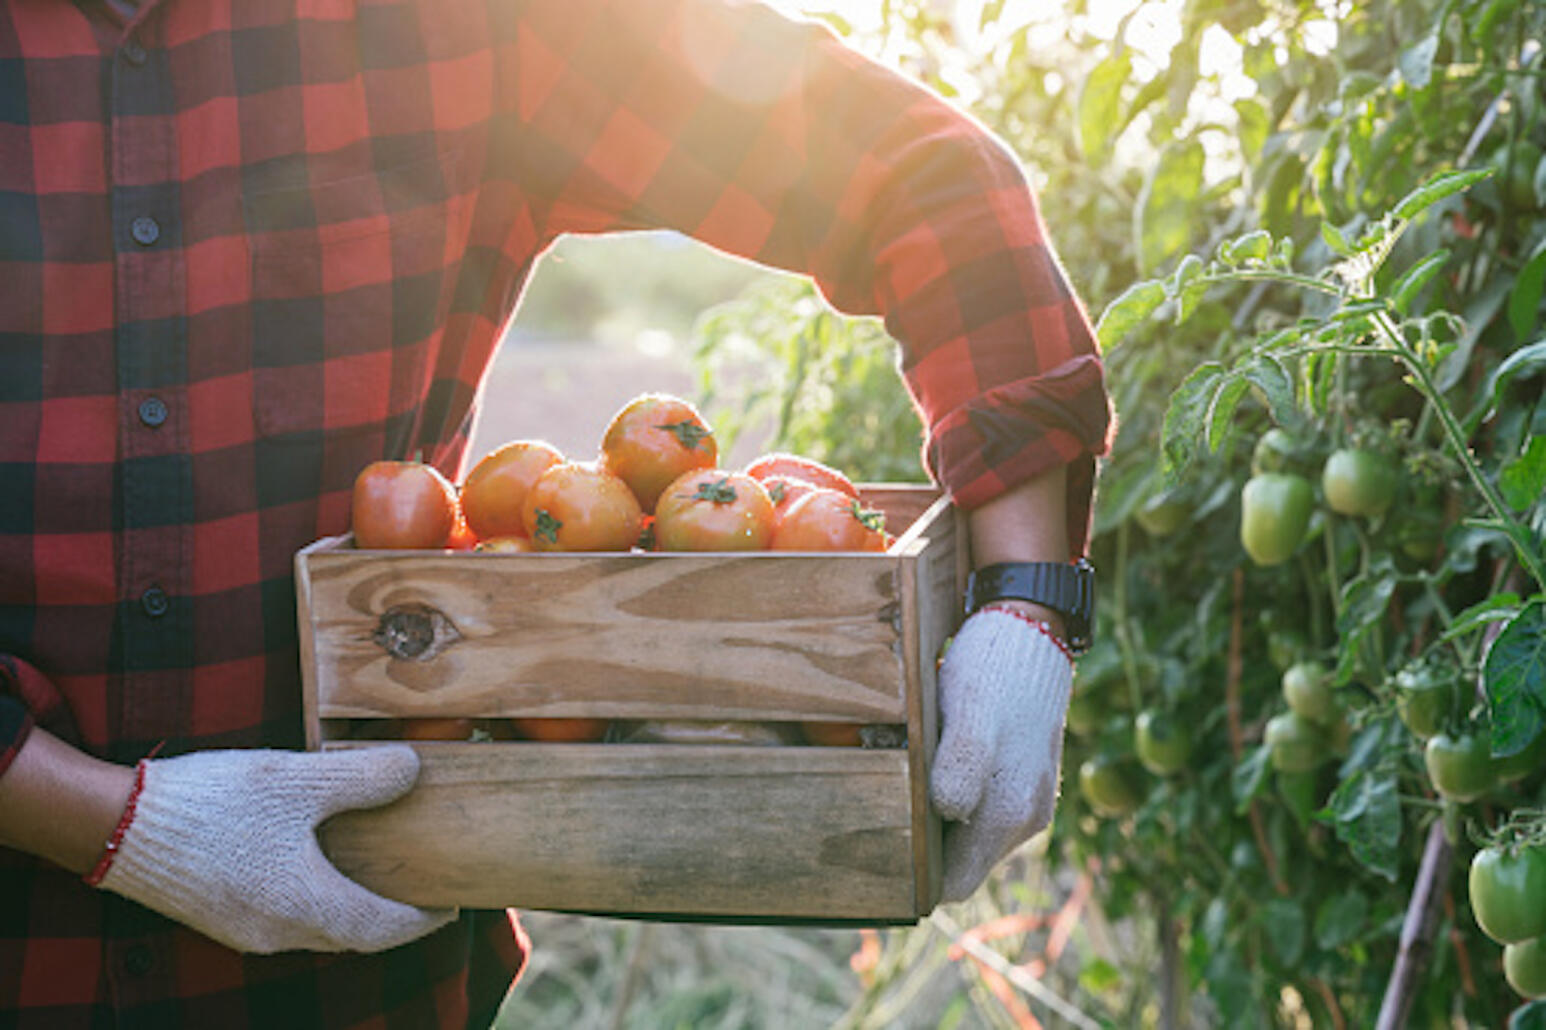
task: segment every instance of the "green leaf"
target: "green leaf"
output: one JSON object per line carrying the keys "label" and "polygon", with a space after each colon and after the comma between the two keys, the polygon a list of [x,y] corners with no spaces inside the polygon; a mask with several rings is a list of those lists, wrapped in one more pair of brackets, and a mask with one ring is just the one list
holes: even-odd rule
{"label": "green leaf", "polygon": [[1212,405],[1213,396],[1225,378],[1224,367],[1215,361],[1198,366],[1172,394],[1163,420],[1161,434],[1161,490],[1168,490],[1174,486],[1193,460],[1206,417]]}
{"label": "green leaf", "polygon": [[1491,744],[1494,755],[1506,757],[1517,753],[1529,745],[1541,730],[1546,709],[1546,598],[1536,596],[1505,626],[1491,645],[1483,662],[1482,677],[1491,716]]}
{"label": "green leaf", "polygon": [[1508,317],[1517,339],[1525,339],[1540,326],[1538,314],[1543,293],[1546,289],[1546,241],[1542,241],[1518,273],[1508,301]]}
{"label": "green leaf", "polygon": [[1410,220],[1423,211],[1442,200],[1468,188],[1476,182],[1492,174],[1492,169],[1477,169],[1473,170],[1443,173],[1406,195],[1392,210],[1397,219]]}
{"label": "green leaf", "polygon": [[1269,353],[1258,352],[1242,363],[1237,370],[1253,387],[1259,399],[1269,410],[1275,423],[1287,427],[1295,425],[1300,418],[1295,403],[1295,393],[1292,376],[1277,357]]}
{"label": "green leaf", "polygon": [[1499,488],[1506,502],[1517,510],[1526,510],[1538,502],[1546,491],[1546,436],[1532,436],[1523,454],[1509,461],[1502,466],[1499,477]]}
{"label": "green leaf", "polygon": [[1377,775],[1367,771],[1359,771],[1340,782],[1321,817],[1333,823],[1337,837],[1347,845],[1355,860],[1366,868],[1392,882],[1396,880],[1399,872],[1400,842],[1402,823],[1397,783],[1394,777]]}
{"label": "green leaf", "polygon": [[1166,299],[1165,283],[1157,280],[1143,280],[1130,286],[1107,306],[1101,315],[1096,330],[1098,341],[1103,350],[1110,350],[1115,347],[1137,326],[1149,318],[1152,314]]}
{"label": "green leaf", "polygon": [[1440,637],[1440,642],[1462,638],[1476,632],[1491,622],[1511,620],[1519,613],[1520,597],[1514,593],[1501,593],[1493,595],[1455,615],[1450,625]]}
{"label": "green leaf", "polygon": [[1442,268],[1451,254],[1448,250],[1440,250],[1428,255],[1407,271],[1389,290],[1391,305],[1402,315],[1409,314],[1412,304],[1423,289]]}
{"label": "green leaf", "polygon": [[1206,442],[1210,451],[1217,452],[1225,439],[1232,422],[1234,412],[1250,385],[1244,378],[1230,373],[1220,384],[1209,407],[1206,423]]}
{"label": "green leaf", "polygon": [[1270,131],[1269,116],[1266,107],[1258,100],[1251,98],[1235,101],[1234,106],[1237,117],[1237,134],[1243,155],[1248,162],[1256,159],[1267,139]]}
{"label": "green leaf", "polygon": [[1546,338],[1514,351],[1502,362],[1493,373],[1490,393],[1492,406],[1482,416],[1488,418],[1502,401],[1504,392],[1512,379],[1518,375],[1532,375],[1546,370]]}
{"label": "green leaf", "polygon": [[1436,33],[1431,33],[1417,43],[1403,51],[1398,58],[1398,67],[1404,80],[1416,89],[1425,89],[1431,82],[1435,57],[1439,46],[1439,39]]}
{"label": "green leaf", "polygon": [[1354,887],[1334,895],[1322,902],[1317,911],[1314,924],[1314,934],[1317,945],[1324,951],[1334,951],[1358,938],[1362,933],[1368,917],[1369,905],[1368,898]]}
{"label": "green leaf", "polygon": [[1205,153],[1202,144],[1194,139],[1166,146],[1154,164],[1144,184],[1134,210],[1135,241],[1141,268],[1150,269],[1162,266],[1175,255],[1186,249],[1197,227],[1198,205],[1203,194]]}
{"label": "green leaf", "polygon": [[1355,249],[1338,227],[1329,222],[1322,221],[1320,225],[1321,238],[1336,255],[1343,257],[1349,257],[1355,253]]}
{"label": "green leaf", "polygon": [[1084,82],[1078,101],[1078,124],[1081,150],[1090,164],[1098,166],[1105,164],[1111,150],[1115,135],[1123,125],[1121,117],[1121,93],[1132,71],[1130,52],[1125,50],[1097,64]]}
{"label": "green leaf", "polygon": [[1230,240],[1226,240],[1218,246],[1218,256],[1221,261],[1232,266],[1236,266],[1248,262],[1265,262],[1270,256],[1272,244],[1272,236],[1264,230],[1255,230]]}
{"label": "green leaf", "polygon": [[1306,918],[1303,903],[1291,898],[1275,898],[1263,905],[1261,912],[1261,922],[1269,943],[1282,964],[1290,969],[1296,967],[1303,956],[1306,934]]}

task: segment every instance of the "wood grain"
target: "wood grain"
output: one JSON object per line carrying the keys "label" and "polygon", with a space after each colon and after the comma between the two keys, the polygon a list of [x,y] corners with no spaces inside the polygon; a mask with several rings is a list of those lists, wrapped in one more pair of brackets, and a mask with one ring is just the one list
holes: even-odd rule
{"label": "wood grain", "polygon": [[839,748],[417,743],[423,762],[419,783],[406,798],[382,809],[345,813],[325,823],[321,835],[326,852],[349,876],[384,895],[424,906],[453,905],[745,917],[909,920],[917,916],[911,870],[912,821],[906,752]]}

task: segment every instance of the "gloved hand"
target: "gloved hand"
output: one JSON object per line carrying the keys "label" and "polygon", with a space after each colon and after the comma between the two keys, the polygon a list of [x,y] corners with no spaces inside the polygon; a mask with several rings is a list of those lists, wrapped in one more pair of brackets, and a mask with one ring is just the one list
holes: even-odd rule
{"label": "gloved hand", "polygon": [[938,681],[942,734],[931,772],[931,797],[936,808],[945,819],[943,900],[959,901],[972,894],[1002,857],[1050,823],[1056,802],[1064,724],[1073,675],[1072,660],[1047,628],[1017,613],[988,606],[968,618],[948,648]]}
{"label": "gloved hand", "polygon": [[217,750],[142,763],[143,787],[126,816],[130,820],[100,885],[183,923],[238,951],[268,953],[297,949],[320,951],[378,951],[401,945],[442,927],[456,917],[456,910],[425,910],[377,896],[344,876],[325,858],[314,832],[319,823],[339,811],[382,805],[408,792],[418,776],[417,754],[408,746],[385,746],[338,752],[306,753],[272,750]]}

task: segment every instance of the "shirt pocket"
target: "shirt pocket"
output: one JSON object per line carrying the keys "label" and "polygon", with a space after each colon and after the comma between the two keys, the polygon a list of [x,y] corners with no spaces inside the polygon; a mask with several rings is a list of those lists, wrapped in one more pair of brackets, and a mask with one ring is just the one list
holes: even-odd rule
{"label": "shirt pocket", "polygon": [[[332,178],[312,186],[250,190],[243,195],[243,212],[251,242],[253,409],[259,436],[316,442],[319,435],[385,430],[391,438],[403,438],[428,393],[440,331],[448,312],[456,257],[451,244],[459,226],[458,158],[455,152],[435,152],[376,171]],[[316,168],[302,165],[295,172],[316,177]]]}

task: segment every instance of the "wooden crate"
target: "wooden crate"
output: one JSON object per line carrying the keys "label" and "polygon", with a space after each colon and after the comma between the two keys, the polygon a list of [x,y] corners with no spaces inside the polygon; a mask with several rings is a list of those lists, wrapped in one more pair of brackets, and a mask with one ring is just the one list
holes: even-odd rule
{"label": "wooden crate", "polygon": [[421,779],[408,797],[381,809],[340,814],[323,827],[324,848],[347,874],[387,896],[427,906],[509,907],[731,921],[912,922],[933,909],[938,897],[941,828],[927,801],[927,770],[938,731],[934,706],[936,655],[958,623],[967,539],[959,512],[929,487],[866,485],[865,503],[886,511],[891,528],[907,527],[885,554],[520,554],[353,550],[347,537],[322,539],[297,555],[297,575],[308,744],[312,749],[372,746],[340,738],[349,720],[437,716],[658,718],[784,722],[831,720],[905,727],[905,748],[613,743],[423,742]]}

